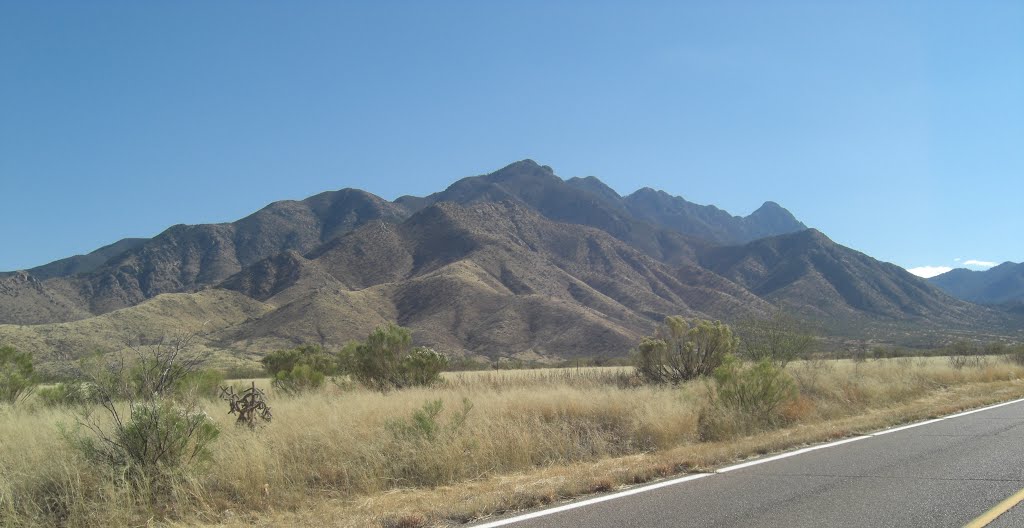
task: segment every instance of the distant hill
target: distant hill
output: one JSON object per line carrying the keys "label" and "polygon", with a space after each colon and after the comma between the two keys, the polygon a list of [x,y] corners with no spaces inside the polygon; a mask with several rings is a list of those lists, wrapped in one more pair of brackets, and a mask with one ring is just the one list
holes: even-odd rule
{"label": "distant hill", "polygon": [[975,271],[959,268],[928,279],[931,283],[952,295],[958,298],[982,304],[999,304],[1019,302],[1024,301],[1024,263],[1006,262],[984,271]]}

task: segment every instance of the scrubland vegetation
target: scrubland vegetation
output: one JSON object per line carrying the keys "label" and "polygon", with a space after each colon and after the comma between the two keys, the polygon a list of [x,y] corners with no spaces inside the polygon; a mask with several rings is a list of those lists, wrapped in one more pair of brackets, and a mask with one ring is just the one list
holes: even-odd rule
{"label": "scrubland vegetation", "polygon": [[428,349],[413,349],[403,330],[389,326],[335,354],[311,346],[273,354],[264,362],[271,377],[257,380],[274,412],[272,421],[238,428],[225,402],[216,398],[218,385],[251,386],[252,380],[222,382],[216,373],[177,367],[192,359],[184,348],[168,360],[168,349],[136,348],[135,363],[86,376],[87,382],[42,387],[36,394],[0,408],[0,526],[220,525],[417,526],[460,523],[490,514],[549,503],[559,499],[639,483],[685,471],[706,470],[730,460],[864,431],[1024,395],[1024,347],[999,348],[1000,355],[957,354],[949,356],[872,359],[797,359],[762,348],[751,354],[725,325],[673,319],[636,349],[637,367],[601,367],[437,373],[444,359]]}

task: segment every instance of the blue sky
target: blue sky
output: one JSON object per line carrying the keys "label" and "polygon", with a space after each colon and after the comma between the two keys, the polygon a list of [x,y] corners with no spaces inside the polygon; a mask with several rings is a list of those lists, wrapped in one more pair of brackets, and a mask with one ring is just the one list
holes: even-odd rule
{"label": "blue sky", "polygon": [[622,194],[646,185],[745,215],[767,200],[775,200],[838,242],[907,268],[1024,260],[1024,3],[1016,1],[952,2],[326,2],[181,2],[4,2],[0,12],[0,269],[24,268],[93,249],[127,236],[153,236],[172,224],[232,221],[274,200],[303,197],[325,190],[357,186],[387,198],[433,192],[461,177],[485,173],[525,157],[552,166],[561,177],[596,175]]}

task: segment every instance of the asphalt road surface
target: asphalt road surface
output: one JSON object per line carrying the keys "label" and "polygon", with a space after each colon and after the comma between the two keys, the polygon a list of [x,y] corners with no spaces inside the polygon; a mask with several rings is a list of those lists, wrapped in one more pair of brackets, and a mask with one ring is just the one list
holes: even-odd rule
{"label": "asphalt road surface", "polygon": [[[1024,489],[1024,401],[957,415],[918,425],[882,432],[771,458],[762,463],[740,464],[682,482],[642,487],[527,514],[535,517],[523,519],[524,515],[481,523],[480,527],[510,526],[520,528],[606,527],[610,528],[699,526],[704,527],[929,527],[964,526]],[[990,527],[1024,527],[1024,501],[992,520]]]}

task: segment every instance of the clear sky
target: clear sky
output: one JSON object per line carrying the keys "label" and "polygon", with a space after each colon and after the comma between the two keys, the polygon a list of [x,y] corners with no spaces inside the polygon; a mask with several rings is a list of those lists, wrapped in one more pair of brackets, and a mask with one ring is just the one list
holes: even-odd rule
{"label": "clear sky", "polygon": [[438,191],[460,177],[485,173],[525,157],[552,166],[561,177],[596,175],[622,194],[647,185],[744,216],[771,199],[838,242],[908,268],[1024,259],[1024,1],[922,2],[455,2],[1,2],[0,15],[0,270],[30,267],[132,236],[153,236],[172,224],[232,221],[272,201],[346,187],[362,188],[386,198]]}

